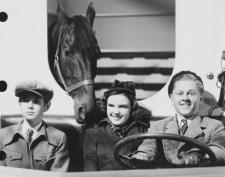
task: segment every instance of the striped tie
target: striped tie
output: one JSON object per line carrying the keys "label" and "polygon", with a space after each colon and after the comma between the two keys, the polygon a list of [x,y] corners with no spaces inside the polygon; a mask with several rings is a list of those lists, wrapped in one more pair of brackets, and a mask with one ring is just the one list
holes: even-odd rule
{"label": "striped tie", "polygon": [[182,122],[182,126],[180,128],[180,134],[183,135],[184,135],[188,127],[187,120],[186,119],[182,119],[181,122]]}
{"label": "striped tie", "polygon": [[32,136],[34,132],[32,129],[28,129],[26,133],[26,138],[25,139],[28,145],[30,144],[32,140]]}

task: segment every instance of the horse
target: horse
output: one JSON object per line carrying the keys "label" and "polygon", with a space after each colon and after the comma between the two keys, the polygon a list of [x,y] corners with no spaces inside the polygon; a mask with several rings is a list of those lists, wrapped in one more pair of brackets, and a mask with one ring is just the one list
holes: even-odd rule
{"label": "horse", "polygon": [[72,98],[74,102],[74,113],[75,119],[78,123],[83,124],[87,124],[95,121],[93,116],[95,111],[96,105],[94,89],[94,79],[96,75],[97,59],[100,58],[101,52],[99,45],[94,33],[93,29],[93,24],[95,16],[95,10],[92,1],[88,7],[86,11],[86,16],[78,15],[72,17],[68,17],[61,5],[58,2],[57,15],[57,20],[51,24],[48,28],[48,60],[50,69],[54,77],[57,82]]}

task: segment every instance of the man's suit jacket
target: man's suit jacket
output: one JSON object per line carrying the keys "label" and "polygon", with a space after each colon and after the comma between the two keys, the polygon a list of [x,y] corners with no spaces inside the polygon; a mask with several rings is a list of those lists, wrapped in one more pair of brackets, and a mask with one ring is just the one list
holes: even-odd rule
{"label": "man's suit jacket", "polygon": [[[202,143],[207,145],[216,154],[217,162],[221,163],[225,163],[225,130],[224,126],[220,121],[216,120],[206,117],[202,117],[196,116],[191,122],[186,131],[184,136],[192,138],[197,140]],[[191,148],[183,143],[177,141],[171,140],[164,140],[163,142],[166,158],[175,163],[179,163],[180,159],[179,160],[178,156],[182,151],[187,151],[185,152],[191,151],[196,149]],[[152,124],[150,128],[148,129],[148,133],[160,132],[161,133],[168,133],[179,134],[179,129],[176,116],[173,116],[156,122]],[[152,161],[157,159],[157,148],[154,140],[147,140],[142,141],[144,142],[139,146],[138,151],[147,153],[151,157]]]}

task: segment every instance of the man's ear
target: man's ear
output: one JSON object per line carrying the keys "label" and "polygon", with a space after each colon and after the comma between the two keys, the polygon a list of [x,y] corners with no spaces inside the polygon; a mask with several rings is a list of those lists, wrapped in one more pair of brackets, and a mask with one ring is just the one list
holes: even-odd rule
{"label": "man's ear", "polygon": [[200,100],[201,103],[203,103],[204,99],[204,97],[205,96],[201,95]]}
{"label": "man's ear", "polygon": [[49,101],[45,104],[44,108],[44,112],[48,111],[51,105],[51,102]]}
{"label": "man's ear", "polygon": [[174,105],[173,96],[171,93],[169,96],[170,102],[173,106]]}

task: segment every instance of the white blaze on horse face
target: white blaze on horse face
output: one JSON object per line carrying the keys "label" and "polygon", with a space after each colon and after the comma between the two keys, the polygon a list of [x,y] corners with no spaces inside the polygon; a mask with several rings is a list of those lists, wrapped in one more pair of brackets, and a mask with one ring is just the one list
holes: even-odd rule
{"label": "white blaze on horse face", "polygon": [[123,94],[118,94],[116,95],[112,95],[108,97],[107,102],[107,115],[109,120],[116,126],[121,126],[125,124],[128,120],[130,115],[131,109],[131,104],[129,99]]}

